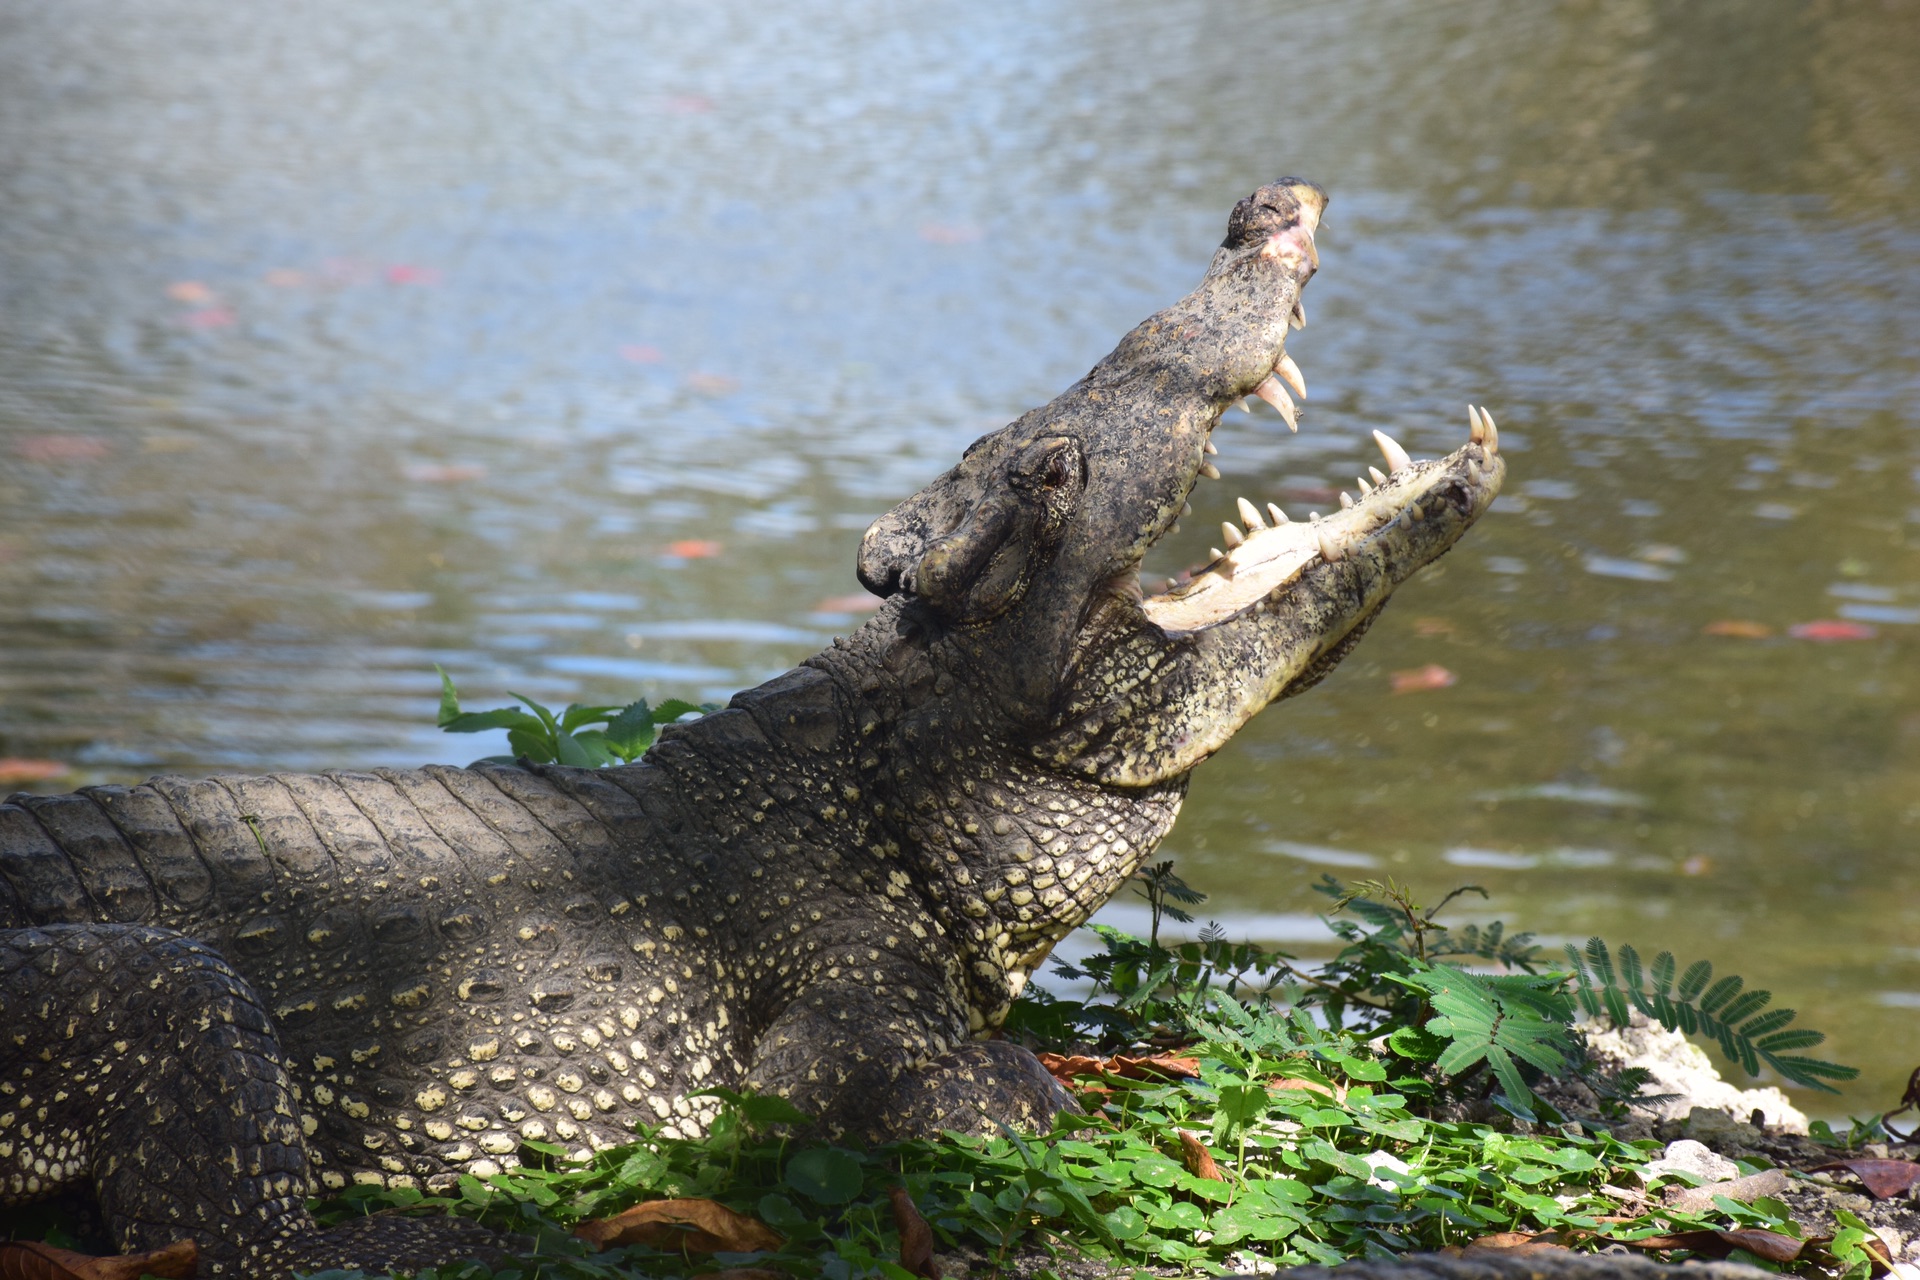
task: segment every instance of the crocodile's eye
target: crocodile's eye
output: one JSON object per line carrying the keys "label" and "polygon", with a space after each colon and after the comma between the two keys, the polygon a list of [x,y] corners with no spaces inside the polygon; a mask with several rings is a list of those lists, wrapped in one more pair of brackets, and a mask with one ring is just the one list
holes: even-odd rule
{"label": "crocodile's eye", "polygon": [[1073,462],[1068,449],[1062,449],[1053,453],[1046,461],[1040,479],[1042,486],[1048,489],[1056,489],[1068,483],[1074,472]]}

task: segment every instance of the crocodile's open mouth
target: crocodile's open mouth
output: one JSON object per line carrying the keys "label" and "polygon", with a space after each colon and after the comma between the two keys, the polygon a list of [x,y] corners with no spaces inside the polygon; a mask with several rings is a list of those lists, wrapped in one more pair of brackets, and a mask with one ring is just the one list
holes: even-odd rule
{"label": "crocodile's open mouth", "polygon": [[[1277,503],[1267,503],[1264,511],[1243,496],[1237,500],[1240,522],[1222,522],[1223,548],[1212,548],[1210,561],[1192,575],[1141,601],[1146,616],[1165,632],[1191,632],[1226,621],[1265,600],[1318,563],[1334,563],[1398,534],[1410,544],[1422,543],[1422,526],[1434,522],[1432,536],[1444,546],[1492,502],[1503,476],[1497,427],[1489,412],[1469,406],[1469,443],[1443,459],[1415,461],[1393,438],[1378,430],[1373,433],[1388,470],[1369,467],[1369,477],[1358,477],[1359,498],[1342,491],[1338,510],[1323,518],[1317,511],[1306,521],[1292,521]],[[1440,522],[1443,511],[1462,518]]]}

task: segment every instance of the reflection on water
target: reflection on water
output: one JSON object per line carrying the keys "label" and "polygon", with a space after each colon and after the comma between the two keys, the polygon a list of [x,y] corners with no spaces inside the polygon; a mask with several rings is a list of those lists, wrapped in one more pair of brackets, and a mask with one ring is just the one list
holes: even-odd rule
{"label": "reflection on water", "polygon": [[[1470,879],[1515,926],[1707,957],[1777,992],[1869,1072],[1846,1104],[1878,1110],[1919,1060],[1920,920],[1920,275],[1920,7],[1912,3],[1237,3],[981,6],[371,3],[267,11],[188,0],[40,0],[0,15],[0,755],[71,764],[48,788],[172,769],[408,763],[498,750],[431,729],[438,660],[478,706],[512,688],[546,700],[719,696],[779,671],[861,617],[851,566],[860,528],[978,435],[1065,386],[1127,326],[1195,280],[1232,199],[1283,171],[1311,174],[1335,193],[1308,330],[1292,344],[1314,388],[1298,438],[1236,413],[1222,428],[1221,518],[1237,492],[1311,510],[1365,465],[1373,426],[1430,455],[1460,440],[1469,398],[1499,411],[1513,488],[1459,552],[1408,586],[1356,656],[1320,689],[1261,718],[1201,774],[1171,849],[1233,927],[1301,943],[1318,875],[1394,874],[1431,893]],[[1211,539],[1198,519],[1153,568],[1197,559]]]}

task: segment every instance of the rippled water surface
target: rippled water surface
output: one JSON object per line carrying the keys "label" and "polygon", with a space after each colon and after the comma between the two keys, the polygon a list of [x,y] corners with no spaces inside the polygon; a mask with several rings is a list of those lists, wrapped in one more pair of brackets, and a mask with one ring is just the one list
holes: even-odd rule
{"label": "rippled water surface", "polygon": [[[1481,883],[1496,914],[1557,941],[1589,935],[1711,958],[1780,994],[1867,1073],[1838,1106],[1882,1110],[1920,1057],[1920,81],[1920,7],[1912,3],[1256,3],[1116,0],[1105,5],[452,3],[237,6],[194,0],[63,0],[5,6],[0,32],[0,756],[69,764],[51,789],[154,771],[460,761],[496,747],[432,730],[435,660],[482,706],[509,687],[552,701],[722,695],[778,672],[860,620],[851,563],[860,529],[982,433],[1065,387],[1135,321],[1191,287],[1236,197],[1285,171],[1313,176],[1335,197],[1296,353],[1313,389],[1299,437],[1235,413],[1223,427],[1216,520],[1239,493],[1311,510],[1364,466],[1374,426],[1431,455],[1464,438],[1469,399],[1496,407],[1511,465],[1508,493],[1457,553],[1407,586],[1353,659],[1311,695],[1267,712],[1202,772],[1170,848],[1235,928],[1300,940],[1318,875],[1393,874],[1430,893]],[[1199,517],[1156,555],[1162,571],[1204,556],[1212,523]]]}

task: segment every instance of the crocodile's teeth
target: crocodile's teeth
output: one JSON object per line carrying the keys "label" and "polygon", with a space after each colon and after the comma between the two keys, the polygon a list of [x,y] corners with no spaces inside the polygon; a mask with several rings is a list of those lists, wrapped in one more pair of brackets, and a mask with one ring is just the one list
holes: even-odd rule
{"label": "crocodile's teeth", "polygon": [[1341,491],[1339,495],[1339,502],[1342,509],[1351,509],[1354,504],[1354,500],[1350,494],[1345,491]]}
{"label": "crocodile's teeth", "polygon": [[1302,302],[1297,297],[1289,317],[1289,322],[1292,328],[1298,330],[1303,330],[1306,325],[1306,319]]}
{"label": "crocodile's teeth", "polygon": [[1266,527],[1258,510],[1253,503],[1241,496],[1237,501],[1237,508],[1243,522],[1249,531],[1258,531]]}
{"label": "crocodile's teeth", "polygon": [[1286,514],[1277,504],[1268,503],[1267,510],[1272,519],[1272,523],[1276,526],[1289,523],[1290,519]]}
{"label": "crocodile's teeth", "polygon": [[1483,409],[1482,416],[1486,431],[1486,448],[1490,454],[1498,452],[1499,444],[1498,430],[1490,411]]}
{"label": "crocodile's teeth", "polygon": [[1255,389],[1254,394],[1274,407],[1293,431],[1298,432],[1297,412],[1293,402],[1278,379],[1269,374]]}
{"label": "crocodile's teeth", "polygon": [[1368,469],[1370,475],[1375,484],[1384,484],[1387,480],[1387,476],[1382,473],[1377,467],[1370,466]]}
{"label": "crocodile's teeth", "polygon": [[1245,540],[1241,530],[1230,522],[1222,522],[1221,529],[1226,546],[1230,550],[1239,547]]}
{"label": "crocodile's teeth", "polygon": [[1480,485],[1482,481],[1482,472],[1477,462],[1469,459],[1467,468],[1470,481],[1476,486]]}
{"label": "crocodile's teeth", "polygon": [[1180,524],[1176,521],[1170,525],[1168,531],[1170,535],[1177,534],[1180,532]]}
{"label": "crocodile's teeth", "polygon": [[1373,491],[1373,487],[1365,477],[1356,477],[1357,484],[1363,495],[1370,495]]}
{"label": "crocodile's teeth", "polygon": [[1242,397],[1238,402],[1238,406],[1241,411],[1251,414],[1250,400],[1246,397]]}
{"label": "crocodile's teeth", "polygon": [[1470,439],[1472,443],[1484,444],[1486,440],[1486,430],[1484,422],[1479,411],[1475,406],[1469,405],[1470,425]]}
{"label": "crocodile's teeth", "polygon": [[1302,372],[1290,356],[1283,353],[1274,370],[1300,398],[1305,399],[1308,393]]}
{"label": "crocodile's teeth", "polygon": [[1209,550],[1210,559],[1214,561],[1219,561],[1225,558],[1225,553],[1220,549],[1216,547],[1210,547]]}
{"label": "crocodile's teeth", "polygon": [[1221,473],[1215,465],[1210,462],[1201,464],[1200,470],[1200,474],[1209,479],[1217,480],[1221,478]]}
{"label": "crocodile's teeth", "polygon": [[1217,456],[1219,451],[1213,441],[1209,438],[1203,442],[1203,449],[1204,453],[1210,456]]}
{"label": "crocodile's teeth", "polygon": [[1184,502],[1180,515],[1187,516],[1192,514],[1192,507],[1190,502]]}
{"label": "crocodile's teeth", "polygon": [[1424,507],[1418,503],[1413,503],[1406,509],[1413,520],[1419,520],[1424,519]]}
{"label": "crocodile's teeth", "polygon": [[1372,434],[1386,461],[1390,473],[1396,473],[1412,465],[1412,461],[1406,450],[1391,437],[1376,429]]}
{"label": "crocodile's teeth", "polygon": [[1336,562],[1342,558],[1342,553],[1325,526],[1317,525],[1315,529],[1319,549],[1322,556],[1328,562]]}

